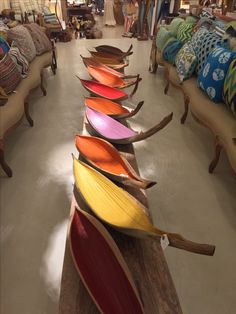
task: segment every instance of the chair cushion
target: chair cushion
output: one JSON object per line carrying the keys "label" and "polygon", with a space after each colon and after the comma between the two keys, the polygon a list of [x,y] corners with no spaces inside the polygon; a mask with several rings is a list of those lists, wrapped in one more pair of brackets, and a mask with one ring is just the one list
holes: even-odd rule
{"label": "chair cushion", "polygon": [[16,46],[20,49],[21,53],[27,58],[28,62],[30,62],[35,58],[36,54],[36,49],[33,41],[28,30],[24,27],[25,26],[20,25],[14,28],[9,30],[8,33],[8,38],[12,41],[14,41]]}
{"label": "chair cushion", "polygon": [[36,53],[37,55],[41,55],[43,53],[52,49],[52,47],[51,43],[48,38],[42,30],[40,26],[38,24],[34,23],[29,23],[31,24],[25,24],[25,26],[28,30],[29,31],[34,43],[36,49]]}
{"label": "chair cushion", "polygon": [[234,53],[229,50],[222,47],[215,47],[209,55],[207,59],[204,67],[198,78],[198,82],[200,87],[204,90],[212,101],[217,102],[222,102],[222,96],[224,84],[224,80],[229,66],[232,60],[236,55],[236,53]]}
{"label": "chair cushion", "polygon": [[177,40],[174,40],[165,45],[164,49],[163,50],[163,59],[170,63],[170,64],[174,64],[175,63],[175,59],[177,54],[183,45],[184,44],[180,41],[176,39]]}
{"label": "chair cushion", "polygon": [[166,27],[161,27],[158,32],[157,34],[156,41],[156,45],[158,50],[161,51],[163,50],[164,46],[168,40],[172,37],[173,37],[171,33],[170,31],[169,33],[169,31],[164,28]]}
{"label": "chair cushion", "polygon": [[199,28],[196,33],[194,33],[191,40],[191,44],[195,52],[195,54],[198,54],[202,43],[202,38],[204,38],[209,31],[208,30],[206,27],[203,26]]}
{"label": "chair cushion", "polygon": [[16,65],[18,70],[23,78],[25,78],[27,75],[29,68],[29,64],[25,56],[22,54],[21,53],[18,47],[14,46],[14,41],[9,51],[9,55],[13,61]]}
{"label": "chair cushion", "polygon": [[185,80],[190,78],[194,72],[195,69],[197,65],[197,58],[192,46],[189,42],[188,42],[184,44],[184,45],[177,54],[175,63],[177,72],[181,81],[181,82]]}
{"label": "chair cushion", "polygon": [[16,87],[19,83],[21,80],[21,76],[18,70],[16,65],[10,57],[9,54],[6,54],[0,61],[0,85],[5,91],[8,94],[14,91]]}
{"label": "chair cushion", "polygon": [[177,34],[177,39],[185,43],[191,39],[193,34],[193,29],[195,25],[196,24],[184,22],[179,26]]}
{"label": "chair cushion", "polygon": [[226,104],[232,111],[235,116],[236,116],[236,59],[234,59],[231,63],[228,69],[228,71],[226,75],[224,83],[223,96],[223,100]]}

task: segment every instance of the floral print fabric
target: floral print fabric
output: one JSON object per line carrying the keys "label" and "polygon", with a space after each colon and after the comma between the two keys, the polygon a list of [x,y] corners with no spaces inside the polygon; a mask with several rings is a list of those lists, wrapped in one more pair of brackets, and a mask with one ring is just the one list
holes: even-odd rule
{"label": "floral print fabric", "polygon": [[190,78],[194,72],[195,69],[197,64],[197,58],[195,54],[194,50],[191,44],[190,43],[186,43],[180,50],[177,54],[175,64],[176,62],[176,69],[181,82],[185,80]]}

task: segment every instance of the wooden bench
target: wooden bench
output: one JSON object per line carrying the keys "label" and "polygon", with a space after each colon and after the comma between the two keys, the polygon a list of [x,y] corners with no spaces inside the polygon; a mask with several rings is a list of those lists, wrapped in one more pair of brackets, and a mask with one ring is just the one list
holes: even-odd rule
{"label": "wooden bench", "polygon": [[[161,245],[156,241],[149,239],[138,239],[127,236],[107,227],[114,239],[124,257],[131,272],[143,303],[146,314],[155,314],[160,313],[177,314],[182,313],[179,301],[168,267]],[[59,314],[95,314],[99,313],[94,303],[85,288],[74,266],[69,246],[68,239],[66,243],[63,269],[62,273],[61,288],[59,304]],[[116,145],[117,149],[125,156],[136,171],[138,171],[133,145]],[[71,205],[71,210],[76,206],[84,210],[91,212],[76,189],[74,187],[74,194]],[[146,196],[143,190],[139,190],[131,187],[125,187],[126,190],[135,197],[148,208],[148,204]],[[88,134],[84,123],[83,135]],[[151,219],[149,210],[147,213]]]}

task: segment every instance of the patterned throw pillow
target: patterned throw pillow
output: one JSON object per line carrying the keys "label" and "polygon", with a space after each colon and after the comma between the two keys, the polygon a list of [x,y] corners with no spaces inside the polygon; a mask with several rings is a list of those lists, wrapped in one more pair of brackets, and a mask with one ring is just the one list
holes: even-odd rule
{"label": "patterned throw pillow", "polygon": [[192,74],[193,74],[197,64],[197,58],[193,49],[193,48],[189,42],[185,44],[184,45],[177,54],[175,64],[176,62],[176,69],[181,82],[185,80],[190,78]]}
{"label": "patterned throw pillow", "polygon": [[0,85],[5,91],[8,94],[14,91],[16,87],[19,83],[21,80],[21,76],[18,70],[17,71],[17,67],[8,54],[7,53],[1,61],[0,59]]}
{"label": "patterned throw pillow", "polygon": [[223,100],[227,106],[231,109],[234,115],[236,116],[236,59],[234,59],[231,63],[228,69],[228,71],[226,75],[224,83],[223,96]]}
{"label": "patterned throw pillow", "polygon": [[212,50],[218,45],[222,44],[223,43],[222,38],[216,35],[217,34],[213,31],[209,31],[204,28],[201,28],[193,37],[191,41],[191,43],[197,56],[198,62],[196,70],[196,71],[198,75],[202,71],[207,59],[207,58]]}
{"label": "patterned throw pillow", "polygon": [[209,55],[206,61],[206,64],[203,69],[198,78],[198,82],[200,87],[208,94],[209,98],[215,102],[218,102],[222,101],[222,95],[225,77],[229,66],[232,60],[236,55],[236,54],[227,49],[220,47],[215,47]]}
{"label": "patterned throw pillow", "polygon": [[175,63],[175,59],[177,54],[183,45],[183,43],[177,39],[173,41],[166,45],[163,51],[163,59],[170,63],[170,64],[174,64]]}
{"label": "patterned throw pillow", "polygon": [[24,55],[20,52],[19,48],[14,46],[14,43],[13,43],[9,51],[9,55],[13,61],[16,65],[18,70],[23,78],[25,78],[27,75],[29,68],[29,64],[27,60]]}
{"label": "patterned throw pillow", "polygon": [[30,62],[35,58],[36,54],[36,49],[34,45],[34,43],[31,37],[29,32],[24,26],[20,25],[14,28],[9,30],[8,33],[8,38],[12,41],[14,41],[15,45],[20,49],[21,53],[25,56],[28,61],[29,62]]}
{"label": "patterned throw pillow", "polygon": [[53,48],[52,47],[51,43],[48,38],[42,30],[40,26],[38,24],[34,23],[29,23],[31,24],[25,24],[25,26],[28,30],[29,31],[34,43],[36,50],[36,54],[39,55],[43,54],[44,52],[49,51]]}
{"label": "patterned throw pillow", "polygon": [[208,30],[206,27],[202,26],[202,28],[201,26],[195,34],[194,33],[191,40],[191,44],[196,54],[198,54],[201,46],[202,41],[202,37],[203,39],[209,31]]}
{"label": "patterned throw pillow", "polygon": [[167,25],[167,30],[171,32],[174,37],[178,36],[177,35],[178,30],[179,26],[185,21],[181,18],[177,17],[178,18],[174,18],[171,22],[170,25]]}
{"label": "patterned throw pillow", "polygon": [[192,38],[193,30],[194,27],[196,25],[192,23],[188,23],[184,22],[179,26],[177,34],[177,39],[185,43],[191,39]]}
{"label": "patterned throw pillow", "polygon": [[227,24],[225,29],[225,33],[223,37],[223,39],[226,39],[228,43],[230,50],[236,51],[236,22],[231,22]]}
{"label": "patterned throw pillow", "polygon": [[163,50],[164,46],[168,40],[169,39],[172,37],[171,32],[170,32],[163,27],[161,27],[158,32],[157,34],[156,41],[156,45],[158,50],[161,51]]}

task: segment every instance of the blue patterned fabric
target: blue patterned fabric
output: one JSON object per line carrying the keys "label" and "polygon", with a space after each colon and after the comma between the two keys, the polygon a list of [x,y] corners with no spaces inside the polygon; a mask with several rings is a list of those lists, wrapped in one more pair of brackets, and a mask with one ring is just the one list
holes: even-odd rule
{"label": "blue patterned fabric", "polygon": [[175,40],[166,45],[166,46],[163,51],[163,59],[167,61],[168,63],[173,64],[175,63],[175,59],[177,54],[181,48],[183,44],[182,42],[178,40]]}
{"label": "blue patterned fabric", "polygon": [[192,37],[191,43],[192,45],[198,60],[196,71],[196,72],[199,76],[200,73],[203,69],[206,63],[206,61],[209,55],[214,48],[218,45],[219,45],[223,44],[223,40],[213,31],[208,31],[208,30],[204,28],[200,28],[198,32]]}
{"label": "blue patterned fabric", "polygon": [[219,102],[222,101],[222,96],[224,84],[225,77],[227,73],[230,64],[232,60],[236,57],[236,53],[234,53],[229,50],[222,47],[215,47],[209,55],[207,59],[204,67],[198,78],[198,82],[200,87],[208,94],[209,98],[215,102]]}

